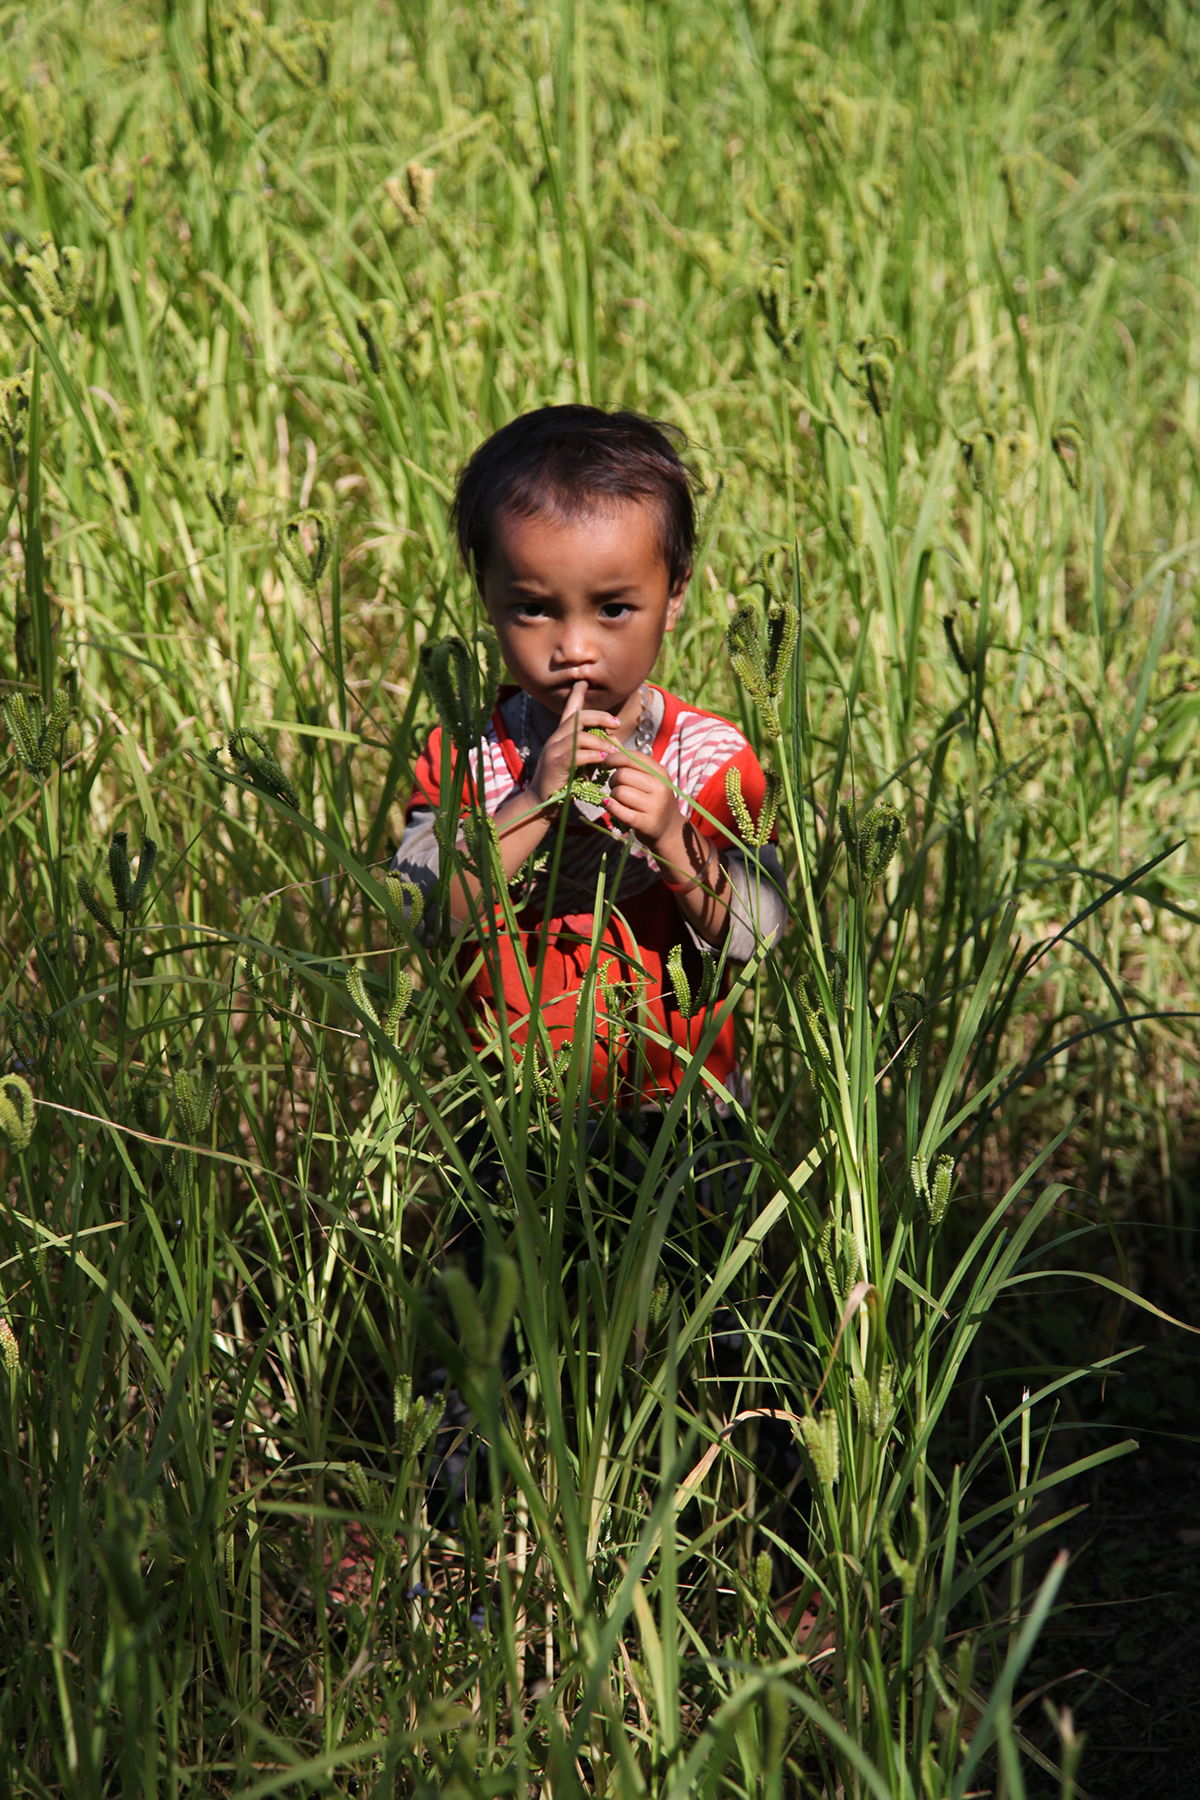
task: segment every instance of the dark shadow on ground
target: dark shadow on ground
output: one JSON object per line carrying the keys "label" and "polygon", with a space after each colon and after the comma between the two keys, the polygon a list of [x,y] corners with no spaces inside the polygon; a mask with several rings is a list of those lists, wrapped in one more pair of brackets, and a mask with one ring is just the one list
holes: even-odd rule
{"label": "dark shadow on ground", "polygon": [[[1200,1793],[1200,1339],[1136,1315],[1123,1321],[1122,1347],[1145,1334],[1145,1347],[1088,1402],[1084,1419],[1071,1434],[1070,1455],[1079,1456],[1130,1436],[1138,1439],[1138,1451],[1090,1472],[1074,1483],[1068,1500],[1087,1507],[1052,1540],[1073,1553],[1064,1593],[1069,1604],[1049,1625],[1020,1687],[1026,1693],[1047,1685],[1054,1706],[1068,1705],[1087,1740],[1079,1776],[1081,1788],[1098,1800],[1196,1800]],[[1147,1298],[1195,1324],[1200,1311],[1194,1276],[1172,1293],[1147,1287]],[[1055,1755],[1055,1739],[1038,1702],[1029,1707],[1020,1724],[1038,1746]],[[1060,1793],[1058,1784],[1031,1768],[1028,1783],[1030,1800]]]}

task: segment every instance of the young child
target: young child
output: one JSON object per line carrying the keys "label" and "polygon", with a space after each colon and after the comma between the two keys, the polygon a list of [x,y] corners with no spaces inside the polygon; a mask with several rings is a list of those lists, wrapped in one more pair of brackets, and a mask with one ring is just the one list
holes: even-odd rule
{"label": "young child", "polygon": [[[679,621],[691,572],[695,527],[689,473],[663,428],[637,415],[575,405],[545,408],[515,419],[477,449],[459,478],[454,514],[458,538],[514,685],[504,688],[482,739],[483,803],[495,823],[505,877],[512,883],[532,856],[548,852],[547,868],[526,877],[513,895],[520,944],[508,939],[501,915],[483,921],[478,881],[465,871],[450,883],[450,912],[456,923],[475,917],[488,943],[468,1001],[481,1019],[504,1007],[514,1042],[525,1042],[530,1012],[529,972],[544,958],[538,1010],[555,1051],[574,1037],[580,989],[595,955],[597,1031],[592,1060],[592,1090],[654,1108],[667,1104],[704,1029],[705,1008],[684,1018],[666,965],[677,944],[693,996],[700,990],[704,951],[740,963],[779,930],[784,914],[782,869],[772,844],[747,861],[726,796],[726,773],[738,770],[743,798],[756,818],[764,799],[765,778],[752,748],[734,724],[648,682],[665,636]],[[428,895],[439,877],[439,847],[434,824],[440,797],[443,735],[438,727],[420,758],[404,836],[393,866]],[[732,1018],[707,1054],[706,1069],[728,1089],[735,1081]],[[603,804],[561,797],[576,773],[608,786]],[[564,850],[550,888],[561,805],[568,804]],[[594,952],[598,884],[602,874],[606,921]],[[471,749],[466,781],[477,785],[480,749]]]}

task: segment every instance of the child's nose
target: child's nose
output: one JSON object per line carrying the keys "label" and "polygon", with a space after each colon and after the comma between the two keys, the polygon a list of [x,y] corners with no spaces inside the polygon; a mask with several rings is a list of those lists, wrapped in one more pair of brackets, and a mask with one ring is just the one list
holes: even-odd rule
{"label": "child's nose", "polygon": [[594,649],[591,635],[584,622],[574,623],[565,623],[559,637],[556,649],[556,661],[563,667],[585,666],[594,661]]}

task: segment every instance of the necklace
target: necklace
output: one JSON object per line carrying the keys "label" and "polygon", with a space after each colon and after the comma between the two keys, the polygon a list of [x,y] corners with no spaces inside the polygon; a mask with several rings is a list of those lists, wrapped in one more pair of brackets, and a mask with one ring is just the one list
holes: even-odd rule
{"label": "necklace", "polygon": [[[650,756],[655,736],[655,725],[652,701],[648,686],[644,681],[640,689],[641,711],[633,736],[633,748],[639,755]],[[520,739],[517,745],[523,768],[529,763],[531,752],[531,701],[527,690],[523,694],[520,718]]]}

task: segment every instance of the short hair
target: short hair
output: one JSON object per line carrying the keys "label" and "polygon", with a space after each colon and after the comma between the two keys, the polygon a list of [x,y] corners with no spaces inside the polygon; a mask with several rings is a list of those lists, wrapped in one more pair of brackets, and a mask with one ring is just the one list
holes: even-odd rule
{"label": "short hair", "polygon": [[630,411],[607,412],[594,406],[572,404],[544,407],[515,418],[478,447],[460,473],[452,512],[460,553],[479,580],[494,547],[498,522],[505,516],[531,517],[548,511],[570,519],[613,502],[637,501],[653,505],[659,516],[661,549],[673,590],[686,578],[692,563],[696,532],[691,473],[679,451],[687,440],[671,427]]}

